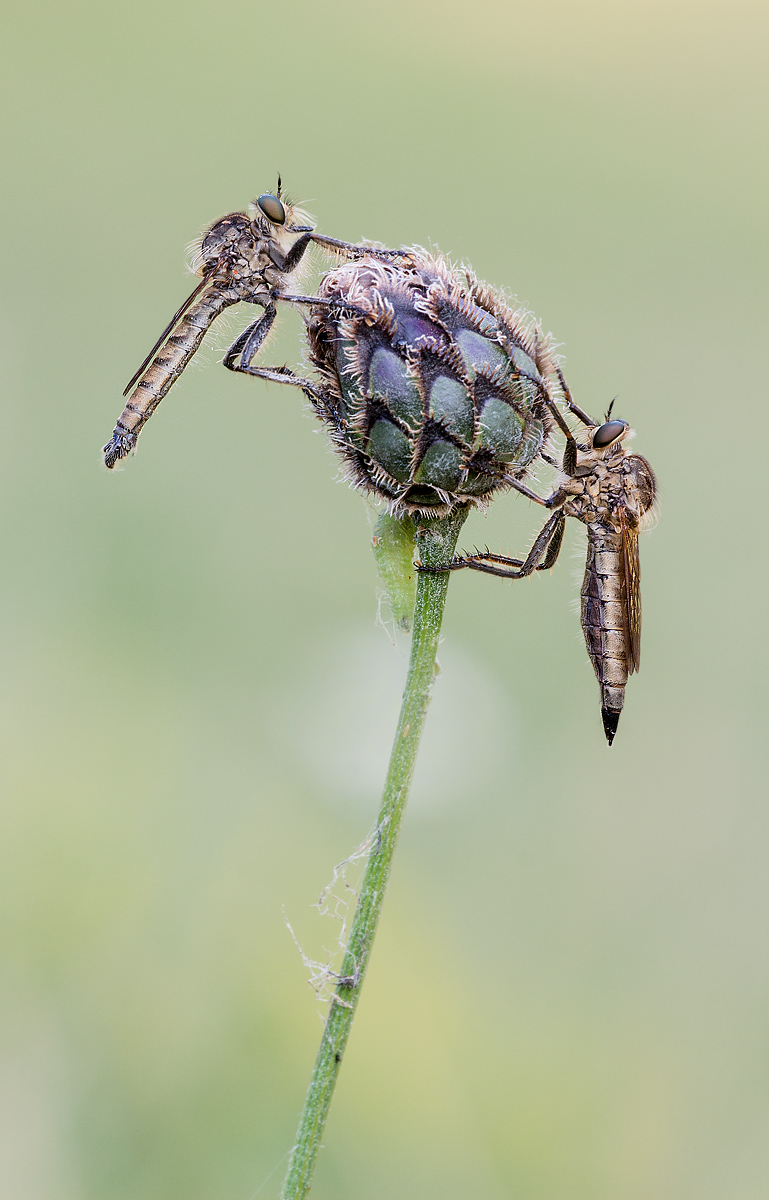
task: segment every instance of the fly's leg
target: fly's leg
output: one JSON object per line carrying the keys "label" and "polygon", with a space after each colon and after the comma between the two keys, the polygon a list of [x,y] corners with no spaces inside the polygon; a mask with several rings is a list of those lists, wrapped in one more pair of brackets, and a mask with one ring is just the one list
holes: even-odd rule
{"label": "fly's leg", "polygon": [[566,499],[566,493],[559,489],[549,497],[544,498],[539,496],[526,486],[512,476],[504,475],[502,478],[504,482],[508,484],[527,498],[546,508],[553,508],[559,506]]}
{"label": "fly's leg", "polygon": [[[561,488],[548,497],[541,497],[513,476],[505,474],[500,475],[492,470],[484,470],[483,466],[474,464],[474,469],[486,474],[495,479],[500,479],[522,495],[540,505],[549,509],[559,507],[568,496]],[[548,456],[540,455],[556,466]]]}
{"label": "fly's leg", "polygon": [[[250,365],[271,329],[276,317],[277,313],[274,303],[270,302],[265,305],[265,310],[261,317],[248,326],[236,339],[227,352],[222,364],[230,370],[250,374],[254,373]],[[238,357],[241,361],[236,364]]]}
{"label": "fly's leg", "polygon": [[321,246],[352,257],[372,256],[377,257],[395,257],[410,258],[411,254],[408,250],[385,249],[350,243],[324,235],[312,233],[309,239]]}
{"label": "fly's leg", "polygon": [[297,266],[313,239],[312,233],[307,231],[293,245],[284,257],[276,247],[270,249],[270,255],[280,271],[290,274]]}
{"label": "fly's leg", "polygon": [[311,242],[333,250],[352,258],[369,255],[380,257],[409,257],[408,251],[398,250],[380,249],[353,244],[309,231],[302,234],[284,257],[277,247],[270,248],[270,257],[281,272],[289,274],[296,268]]}
{"label": "fly's leg", "polygon": [[224,365],[231,370],[269,381],[299,387],[305,394],[320,417],[341,430],[344,423],[335,397],[329,392],[320,389],[312,382],[297,375],[287,367],[267,368],[252,367],[252,362],[274,323],[276,311],[271,303],[262,316],[243,331],[229,349],[224,359]]}
{"label": "fly's leg", "polygon": [[340,299],[327,299],[316,296],[294,295],[275,292],[274,300],[300,305],[321,307],[338,312],[343,312],[363,317],[369,316],[367,311]]}
{"label": "fly's leg", "polygon": [[324,300],[318,297],[286,296],[276,293],[266,303],[263,315],[247,327],[235,340],[224,357],[223,365],[234,372],[298,387],[305,393],[320,419],[330,424],[339,432],[346,431],[346,423],[337,399],[330,390],[320,388],[311,381],[297,375],[289,367],[253,367],[252,363],[270,331],[277,315],[275,300],[285,300],[292,303],[321,305],[327,308],[358,312],[354,307],[335,300]]}
{"label": "fly's leg", "polygon": [[566,475],[572,476],[576,468],[577,460],[577,442],[557,406],[547,392],[547,405],[558,426],[566,440],[562,462],[562,469]]}
{"label": "fly's leg", "polygon": [[455,558],[449,564],[427,567],[417,563],[417,571],[428,573],[437,573],[467,568],[505,578],[514,579],[527,577],[537,570],[548,570],[555,564],[562,546],[565,523],[565,514],[559,509],[548,520],[534,542],[525,560],[514,559],[488,552]]}
{"label": "fly's leg", "polygon": [[[360,310],[338,301],[321,299],[317,297],[280,295],[276,293],[266,304],[263,315],[247,327],[236,339],[227,352],[222,365],[233,371],[269,379],[272,368],[261,369],[252,367],[252,362],[273,326],[277,313],[274,301],[281,300],[302,305],[313,304],[329,308],[355,312],[365,316]],[[279,374],[285,374],[286,368],[277,368]],[[307,380],[298,385],[311,387]]]}
{"label": "fly's leg", "polygon": [[249,368],[248,373],[253,376],[272,382],[291,385],[300,388],[310,401],[318,414],[322,419],[330,421],[339,430],[346,426],[340,412],[338,402],[330,391],[318,388],[315,383],[296,374],[288,366],[274,368]]}
{"label": "fly's leg", "polygon": [[298,375],[285,366],[275,368],[235,367],[230,369],[239,370],[251,376],[282,384],[286,384],[300,388],[307,397],[320,419],[329,423],[339,432],[346,434],[347,427],[337,399],[330,390],[318,388],[313,382]]}
{"label": "fly's leg", "polygon": [[[578,447],[574,437],[552,396],[542,380],[522,372],[522,377],[532,383],[539,393],[543,402],[558,426],[566,441],[562,462],[558,464],[565,474],[572,476],[576,468]],[[552,460],[540,452],[540,457],[552,464]],[[567,386],[558,372],[563,387]],[[537,498],[529,493],[529,498]],[[525,490],[522,494],[528,494]],[[517,490],[522,490],[519,486]]]}
{"label": "fly's leg", "polygon": [[261,317],[246,328],[231,345],[223,361],[223,365],[231,370],[270,381],[290,384],[299,387],[308,394],[312,393],[319,398],[321,394],[310,381],[299,377],[287,367],[271,368],[253,367],[251,364],[268,334],[276,318],[276,307],[270,303]]}
{"label": "fly's leg", "polygon": [[325,400],[324,394],[310,381],[296,374],[289,367],[264,368],[240,366],[230,368],[245,373],[253,377],[264,379],[268,381],[291,385],[298,387],[306,393],[313,401]]}
{"label": "fly's leg", "polygon": [[573,400],[571,393],[561,369],[557,367],[557,373],[562,391],[569,411],[581,421],[587,427],[594,428],[598,422],[593,421]]}

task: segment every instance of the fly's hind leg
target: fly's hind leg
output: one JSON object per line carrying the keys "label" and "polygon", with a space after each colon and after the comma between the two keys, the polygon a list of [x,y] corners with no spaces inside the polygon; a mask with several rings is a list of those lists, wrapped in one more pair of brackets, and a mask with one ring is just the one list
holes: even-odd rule
{"label": "fly's hind leg", "polygon": [[271,302],[265,305],[265,310],[262,316],[248,326],[236,339],[227,352],[223,361],[223,365],[232,371],[254,374],[251,363],[270,331],[277,315],[275,305]]}
{"label": "fly's hind leg", "polygon": [[[235,372],[242,373],[269,381],[290,384],[302,389],[320,413],[327,414],[329,407],[329,397],[309,380],[300,377],[287,367],[253,367],[252,363],[270,331],[277,315],[275,304],[270,301],[265,307],[263,315],[247,327],[236,339],[227,351],[222,365]],[[284,297],[304,303],[318,298],[309,297]],[[276,299],[284,299],[278,295]]]}
{"label": "fly's hind leg", "polygon": [[286,366],[273,368],[260,368],[250,367],[242,369],[249,375],[271,382],[290,385],[301,389],[309,400],[320,419],[330,424],[339,432],[346,432],[346,422],[340,410],[339,401],[330,390],[318,387],[315,383],[298,375]]}
{"label": "fly's hind leg", "polygon": [[327,390],[318,388],[313,382],[298,375],[286,366],[267,368],[253,367],[251,363],[269,333],[276,316],[275,305],[269,304],[261,317],[240,334],[225,355],[224,364],[228,369],[272,382],[291,385],[300,388],[308,398],[319,416],[339,429],[343,421],[336,398]]}
{"label": "fly's hind leg", "polygon": [[367,315],[355,307],[337,300],[326,300],[320,297],[276,294],[264,304],[264,314],[248,326],[236,339],[227,351],[222,365],[233,371],[266,378],[261,370],[251,366],[252,362],[268,335],[274,323],[277,313],[275,301],[284,301],[300,305],[312,305],[355,313],[362,316]]}
{"label": "fly's hind leg", "polygon": [[562,546],[565,523],[565,514],[559,509],[548,520],[535,540],[525,560],[510,558],[488,552],[455,558],[448,564],[428,567],[418,563],[416,570],[427,573],[437,573],[467,568],[509,579],[525,578],[537,570],[548,570],[555,564]]}
{"label": "fly's hind leg", "polygon": [[[273,301],[269,300],[265,305],[265,310],[262,316],[248,326],[234,341],[224,357],[223,365],[232,371],[275,381],[277,376],[279,382],[294,382],[302,388],[313,386],[308,381],[302,380],[287,368],[260,368],[251,366],[253,361],[268,335],[276,319],[277,311]],[[285,297],[303,303],[315,299],[311,297]],[[284,299],[277,295],[275,299]]]}

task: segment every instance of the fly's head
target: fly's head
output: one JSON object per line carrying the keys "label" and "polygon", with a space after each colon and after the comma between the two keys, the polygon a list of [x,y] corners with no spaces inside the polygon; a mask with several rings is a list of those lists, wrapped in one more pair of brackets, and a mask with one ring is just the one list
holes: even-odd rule
{"label": "fly's head", "polygon": [[614,453],[626,439],[632,436],[632,432],[627,422],[619,419],[608,420],[591,432],[591,449],[595,452],[601,452]]}
{"label": "fly's head", "polygon": [[313,227],[309,216],[286,197],[281,195],[281,181],[279,176],[277,193],[264,193],[251,202],[249,210],[253,232],[257,239],[268,242],[276,243],[285,254],[298,236],[305,232],[312,232]]}
{"label": "fly's head", "polygon": [[582,463],[589,464],[603,463],[608,466],[618,461],[627,454],[624,443],[634,435],[627,422],[619,419],[610,419],[610,410],[604,423],[587,430],[587,444],[579,444],[578,448],[582,453]]}

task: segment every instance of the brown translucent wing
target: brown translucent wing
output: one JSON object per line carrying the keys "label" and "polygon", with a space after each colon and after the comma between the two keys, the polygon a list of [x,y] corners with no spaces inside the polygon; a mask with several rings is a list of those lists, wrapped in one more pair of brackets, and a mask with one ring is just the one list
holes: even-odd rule
{"label": "brown translucent wing", "polygon": [[150,364],[156,353],[170,335],[181,318],[208,282],[208,274],[200,282],[176,313],[123,391],[125,397]]}
{"label": "brown translucent wing", "polygon": [[627,509],[619,508],[619,519],[622,536],[623,595],[625,610],[627,667],[629,675],[639,670],[640,663],[641,611],[640,576],[640,561],[638,549],[638,532],[632,517],[628,518]]}

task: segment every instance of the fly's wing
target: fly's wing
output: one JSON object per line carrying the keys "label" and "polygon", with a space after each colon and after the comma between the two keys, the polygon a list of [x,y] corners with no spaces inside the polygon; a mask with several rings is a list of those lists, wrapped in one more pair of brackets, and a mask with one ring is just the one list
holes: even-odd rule
{"label": "fly's wing", "polygon": [[622,555],[623,593],[625,612],[627,665],[629,675],[639,670],[640,662],[641,612],[640,577],[640,562],[638,548],[638,530],[633,518],[624,507],[619,509],[619,520],[622,537]]}
{"label": "fly's wing", "polygon": [[178,310],[161,335],[124,390],[123,395],[126,396],[134,385],[139,379],[153,359],[156,353],[173,331],[176,325],[198,296],[208,282],[208,275],[206,275],[195,288],[192,293]]}

